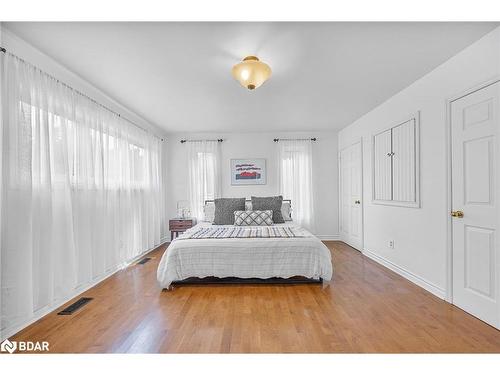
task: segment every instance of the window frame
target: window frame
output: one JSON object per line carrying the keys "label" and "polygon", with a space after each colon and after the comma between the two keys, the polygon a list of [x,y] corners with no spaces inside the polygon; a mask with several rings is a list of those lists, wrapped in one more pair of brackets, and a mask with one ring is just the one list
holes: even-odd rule
{"label": "window frame", "polygon": [[[372,135],[372,189],[372,204],[391,206],[413,208],[421,208],[420,181],[420,110],[414,113],[404,117],[402,121],[394,122],[394,125],[385,128]],[[391,145],[392,143],[392,130],[414,119],[415,133],[415,197],[415,201],[397,201],[392,199],[393,195],[394,183],[393,184],[394,173],[391,166],[391,199],[389,200],[376,199],[375,182],[376,177],[375,172],[375,166],[376,162],[375,157],[375,137],[391,129]]]}

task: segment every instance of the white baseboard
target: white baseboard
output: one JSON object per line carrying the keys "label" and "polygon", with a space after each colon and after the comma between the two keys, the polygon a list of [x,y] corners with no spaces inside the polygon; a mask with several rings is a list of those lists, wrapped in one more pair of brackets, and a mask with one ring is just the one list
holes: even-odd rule
{"label": "white baseboard", "polygon": [[337,235],[314,235],[321,240],[328,241],[335,241],[340,240],[340,235],[336,234]]}
{"label": "white baseboard", "polygon": [[123,268],[117,268],[112,271],[110,271],[102,276],[91,283],[79,288],[75,289],[73,293],[67,297],[54,303],[50,306],[41,309],[36,312],[29,320],[24,322],[5,331],[0,331],[0,342],[8,338],[19,332],[30,325],[34,323],[46,315],[55,311],[60,308],[72,299],[92,288],[98,284],[122,269]]}
{"label": "white baseboard", "polygon": [[124,269],[131,265],[146,255],[167,242],[162,237],[161,243],[145,251],[127,262],[128,263],[120,264],[97,279],[85,285],[81,286],[74,290],[72,294],[61,300],[55,302],[50,306],[48,306],[39,310],[27,321],[3,331],[0,330],[0,342],[12,336],[32,324],[46,315],[60,308],[68,302],[83,293],[87,291],[119,271]]}
{"label": "white baseboard", "polygon": [[443,289],[429,282],[421,277],[386,259],[368,250],[364,249],[362,253],[366,256],[387,268],[391,270],[410,281],[428,291],[438,297],[444,300],[446,299],[446,291]]}

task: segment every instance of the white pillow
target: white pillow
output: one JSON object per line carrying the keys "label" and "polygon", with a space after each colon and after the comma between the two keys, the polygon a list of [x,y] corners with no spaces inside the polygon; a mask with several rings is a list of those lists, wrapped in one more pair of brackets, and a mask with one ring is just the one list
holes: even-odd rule
{"label": "white pillow", "polygon": [[283,201],[281,210],[284,221],[292,221],[292,215],[291,217],[292,211],[291,206],[291,202],[287,201]]}
{"label": "white pillow", "polygon": [[204,206],[204,221],[207,222],[213,223],[215,219],[215,203],[213,202],[206,202]]}

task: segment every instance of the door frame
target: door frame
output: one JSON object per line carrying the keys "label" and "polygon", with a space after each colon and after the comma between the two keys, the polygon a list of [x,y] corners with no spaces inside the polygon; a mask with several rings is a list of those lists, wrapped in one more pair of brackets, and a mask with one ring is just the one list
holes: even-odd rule
{"label": "door frame", "polygon": [[451,304],[453,301],[453,234],[452,219],[450,214],[453,208],[452,169],[452,140],[451,107],[453,102],[482,89],[492,85],[500,81],[500,75],[497,75],[483,82],[460,92],[448,98],[445,103],[446,118],[445,131],[445,136],[446,144],[445,148],[446,152],[446,205],[446,226],[447,230],[446,243],[446,285],[445,300]]}
{"label": "door frame", "polygon": [[356,249],[363,253],[364,253],[364,193],[364,188],[363,183],[364,179],[363,160],[363,137],[360,137],[349,143],[338,151],[338,182],[339,180],[338,189],[338,204],[339,210],[338,214],[339,232],[339,238],[342,242],[341,233],[341,226],[342,198],[342,182],[341,159],[341,153],[348,148],[353,146],[359,143],[360,151],[361,175],[361,215],[361,222],[362,228],[361,232],[360,249]]}

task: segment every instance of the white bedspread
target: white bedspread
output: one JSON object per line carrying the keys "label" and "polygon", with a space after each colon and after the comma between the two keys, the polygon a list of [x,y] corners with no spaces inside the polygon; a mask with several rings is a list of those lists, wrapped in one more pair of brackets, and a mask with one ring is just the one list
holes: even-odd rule
{"label": "white bedspread", "polygon": [[[295,276],[300,276],[317,279],[322,278],[324,282],[330,282],[333,272],[330,251],[319,239],[301,227],[304,237],[297,238],[235,238],[213,239],[180,239],[176,239],[171,243],[161,259],[157,272],[157,278],[162,288],[168,288],[173,281],[181,280],[191,277],[197,277],[201,278],[210,276],[221,277],[258,278],[264,279],[274,277],[288,278]],[[210,223],[199,223],[188,231],[198,230],[201,226],[210,226]],[[281,225],[292,226],[289,222]]]}

